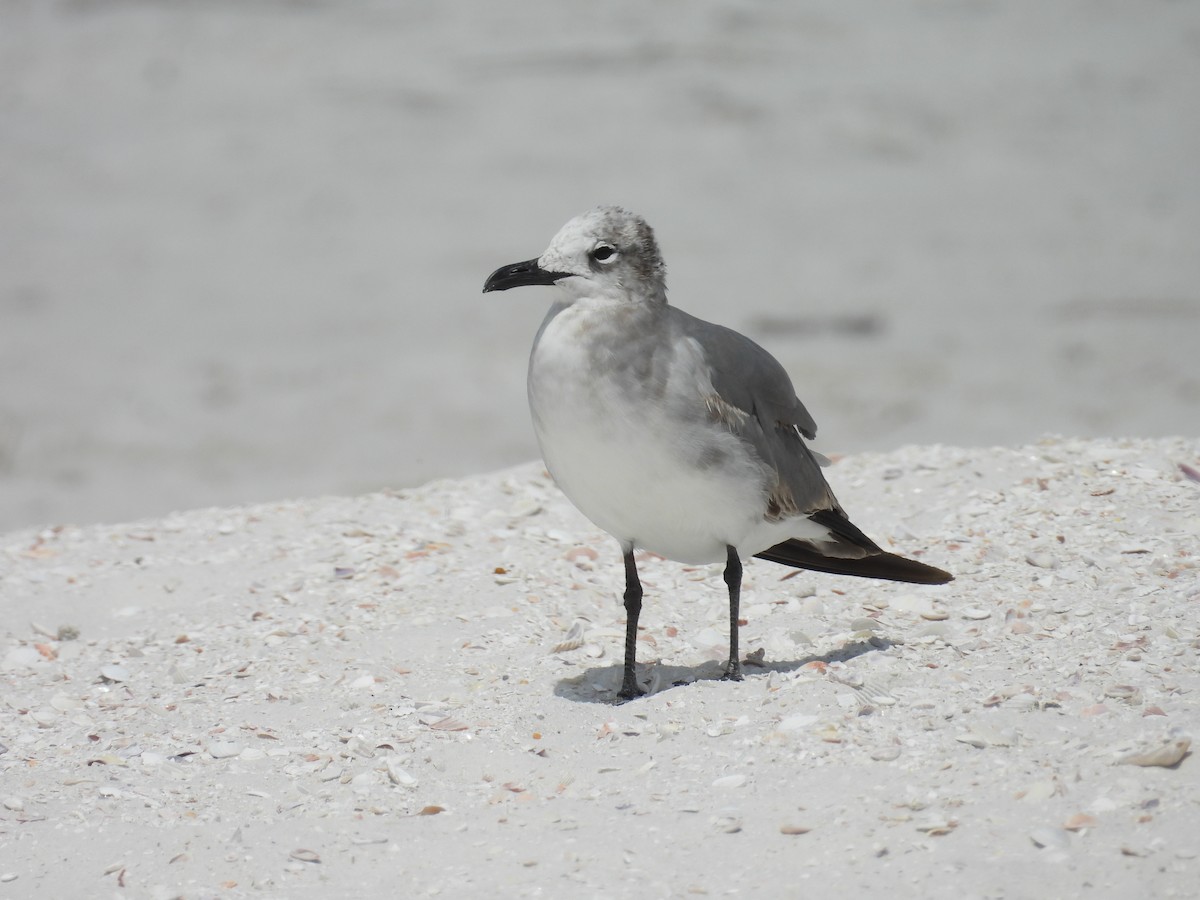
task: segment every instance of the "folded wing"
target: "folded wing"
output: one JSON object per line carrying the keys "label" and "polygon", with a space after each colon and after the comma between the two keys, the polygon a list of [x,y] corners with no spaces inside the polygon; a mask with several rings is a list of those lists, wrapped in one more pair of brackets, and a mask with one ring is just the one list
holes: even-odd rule
{"label": "folded wing", "polygon": [[755,555],[773,562],[825,572],[916,583],[939,584],[952,580],[952,575],[942,570],[884,551],[849,520],[825,480],[817,458],[803,438],[815,438],[816,423],[796,395],[790,379],[780,363],[754,341],[730,329],[708,323],[675,309],[683,334],[699,343],[708,364],[715,395],[705,399],[710,414],[746,442],[774,475],[763,510],[764,519],[778,521],[803,516],[826,529],[828,537],[820,541],[791,539]]}

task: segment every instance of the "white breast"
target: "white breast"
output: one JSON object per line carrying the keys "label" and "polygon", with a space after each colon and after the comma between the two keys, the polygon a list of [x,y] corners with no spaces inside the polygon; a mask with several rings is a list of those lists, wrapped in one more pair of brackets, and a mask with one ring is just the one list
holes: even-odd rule
{"label": "white breast", "polygon": [[[628,322],[623,323],[619,339],[609,311],[577,304],[550,313],[531,354],[528,385],[534,425],[547,467],[565,494],[592,521],[628,547],[640,547],[684,563],[724,562],[728,544],[740,548],[748,537],[762,530],[766,480],[765,470],[737,437],[706,415],[702,400],[713,390],[699,347],[688,339],[638,328],[639,339],[631,342]],[[618,338],[623,361],[635,360],[637,365],[609,365]]]}

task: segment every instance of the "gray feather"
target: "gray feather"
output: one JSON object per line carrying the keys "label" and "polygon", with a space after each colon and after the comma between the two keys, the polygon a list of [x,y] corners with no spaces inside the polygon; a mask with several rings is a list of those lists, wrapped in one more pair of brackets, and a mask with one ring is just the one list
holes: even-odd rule
{"label": "gray feather", "polygon": [[819,461],[803,439],[816,437],[816,422],[796,395],[790,379],[783,367],[771,354],[749,338],[725,327],[706,322],[673,307],[671,312],[682,334],[695,340],[701,347],[711,371],[710,377],[720,401],[742,414],[716,416],[749,445],[766,466],[774,471],[776,483],[769,491],[765,516],[774,520],[841,508],[821,473]]}

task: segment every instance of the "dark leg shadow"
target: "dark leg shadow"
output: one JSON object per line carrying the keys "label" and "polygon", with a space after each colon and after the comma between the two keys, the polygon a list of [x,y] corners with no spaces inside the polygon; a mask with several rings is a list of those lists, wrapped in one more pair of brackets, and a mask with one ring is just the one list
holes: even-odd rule
{"label": "dark leg shadow", "polygon": [[[575,702],[619,705],[627,701],[618,698],[622,677],[622,665],[589,668],[579,675],[560,680],[555,687],[555,695]],[[771,672],[789,673],[813,662],[844,662],[869,653],[888,649],[894,645],[885,638],[874,637],[868,641],[854,642],[824,654],[812,655],[790,661],[757,661],[753,654],[742,662],[742,672],[747,681]],[[700,680],[722,680],[727,666],[717,661],[708,661],[697,666],[675,666],[658,664],[640,668],[637,682],[648,691],[644,696],[648,697],[686,686]],[[745,690],[734,682],[729,690]]]}

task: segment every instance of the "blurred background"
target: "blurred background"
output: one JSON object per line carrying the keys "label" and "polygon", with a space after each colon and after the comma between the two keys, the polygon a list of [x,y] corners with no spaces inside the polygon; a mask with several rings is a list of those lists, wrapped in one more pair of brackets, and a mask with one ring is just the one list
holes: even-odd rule
{"label": "blurred background", "polygon": [[1048,432],[1087,436],[1196,435],[1200,412],[1200,4],[1085,0],[1026,5],[967,0],[613,2],[582,7],[555,2],[99,2],[95,0],[0,0],[0,528],[145,517],[183,508],[402,486],[506,466],[536,457],[524,396],[525,356],[551,295],[545,288],[482,296],[482,281],[498,265],[538,255],[566,219],[598,203],[619,203],[643,214],[659,232],[673,303],[748,333],[781,359],[822,429],[816,446],[830,454],[914,444],[1016,445]]}

